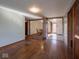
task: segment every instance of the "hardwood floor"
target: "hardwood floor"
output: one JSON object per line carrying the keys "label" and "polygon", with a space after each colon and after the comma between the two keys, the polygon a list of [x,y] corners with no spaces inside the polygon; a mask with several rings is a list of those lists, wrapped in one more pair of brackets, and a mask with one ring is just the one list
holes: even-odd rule
{"label": "hardwood floor", "polygon": [[[46,40],[41,40],[43,39],[37,40],[30,39],[28,40],[29,39],[22,41],[8,46],[1,48],[0,49],[1,52],[0,53],[1,53],[6,56],[3,57],[6,59],[71,59],[70,56],[70,55],[65,46],[63,41],[50,39]],[[2,57],[1,55],[0,57]]]}

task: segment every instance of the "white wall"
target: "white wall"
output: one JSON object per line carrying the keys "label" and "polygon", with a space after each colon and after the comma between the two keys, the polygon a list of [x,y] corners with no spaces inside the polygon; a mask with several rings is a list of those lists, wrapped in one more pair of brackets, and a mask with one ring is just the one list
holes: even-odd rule
{"label": "white wall", "polygon": [[25,37],[25,28],[24,21],[25,23],[24,17],[18,14],[8,11],[4,10],[5,9],[0,9],[0,47],[11,44],[18,41],[23,40]]}
{"label": "white wall", "polygon": [[64,41],[66,45],[68,44],[67,37],[67,17],[64,17]]}
{"label": "white wall", "polygon": [[58,35],[59,34],[63,34],[63,32],[62,28],[63,30],[62,25],[62,19],[57,19],[57,31],[56,29]]}
{"label": "white wall", "polygon": [[48,33],[52,32],[51,31],[51,25],[49,20],[48,22]]}
{"label": "white wall", "polygon": [[31,21],[30,24],[30,34],[36,34],[37,33],[37,29],[43,29],[43,22],[40,20],[36,21]]}

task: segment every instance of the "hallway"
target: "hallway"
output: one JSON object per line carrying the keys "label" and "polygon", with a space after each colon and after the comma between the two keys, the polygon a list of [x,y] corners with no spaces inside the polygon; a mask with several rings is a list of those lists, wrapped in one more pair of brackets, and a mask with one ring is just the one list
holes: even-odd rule
{"label": "hallway", "polygon": [[79,59],[79,0],[6,0],[0,0],[0,59]]}
{"label": "hallway", "polygon": [[7,57],[8,55],[8,58],[6,59],[72,59],[68,56],[70,56],[68,50],[67,52],[67,47],[66,49],[65,45],[63,41],[50,39],[46,40],[35,40],[31,39],[27,40],[27,38],[25,42],[25,40],[20,42],[16,43],[15,44],[4,47],[1,49],[1,53],[6,53],[7,54],[8,53]]}

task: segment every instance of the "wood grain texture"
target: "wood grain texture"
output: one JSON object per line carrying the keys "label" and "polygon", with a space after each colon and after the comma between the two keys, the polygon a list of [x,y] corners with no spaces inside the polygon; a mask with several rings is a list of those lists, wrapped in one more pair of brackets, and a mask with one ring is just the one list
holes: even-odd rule
{"label": "wood grain texture", "polygon": [[0,49],[1,52],[4,53],[8,53],[8,58],[6,59],[73,59],[71,58],[70,58],[72,54],[70,54],[70,53],[65,46],[64,42],[63,41],[55,40],[54,41],[51,37],[51,39],[45,40],[40,39],[40,40],[31,39],[22,41],[8,46],[1,48]]}
{"label": "wood grain texture", "polygon": [[[74,6],[74,11],[75,15],[74,13],[75,23],[75,29],[74,27],[75,31],[75,35],[78,35],[79,37],[79,0],[77,0]],[[74,50],[75,54],[75,59],[79,59],[79,39],[74,38],[74,48],[75,52]]]}
{"label": "wood grain texture", "polygon": [[[69,46],[71,46],[73,47],[69,50],[73,51],[73,53],[74,59],[79,59],[79,39],[78,39],[73,36],[78,35],[79,37],[79,0],[76,0],[71,9],[70,8],[70,12],[68,14],[68,42]],[[71,41],[69,40],[72,40],[72,45],[71,45]],[[72,29],[72,27],[73,27],[73,28]]]}

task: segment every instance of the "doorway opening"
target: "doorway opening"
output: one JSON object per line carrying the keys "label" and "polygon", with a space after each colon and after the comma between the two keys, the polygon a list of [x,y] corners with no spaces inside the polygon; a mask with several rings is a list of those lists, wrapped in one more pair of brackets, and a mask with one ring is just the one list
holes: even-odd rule
{"label": "doorway opening", "polygon": [[[63,33],[63,29],[64,31],[63,27],[63,23],[62,18],[58,19],[52,19],[48,21],[48,30],[52,32],[50,33],[48,33],[49,40],[51,38],[57,40],[62,39]],[[49,24],[50,22],[50,26]]]}
{"label": "doorway opening", "polygon": [[52,25],[52,33],[56,34],[57,30],[57,24],[55,23],[53,24]]}
{"label": "doorway opening", "polygon": [[28,35],[28,22],[25,22],[25,35]]}

